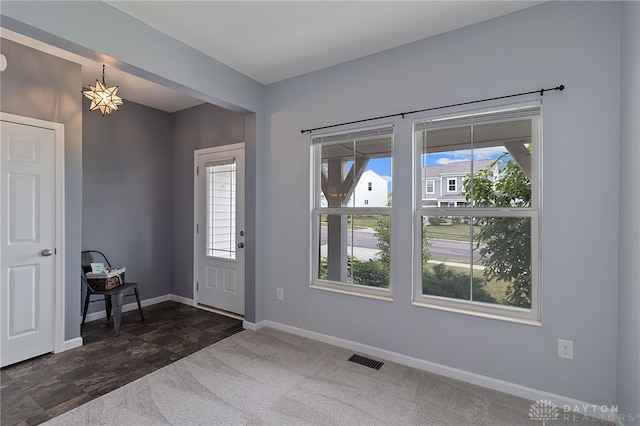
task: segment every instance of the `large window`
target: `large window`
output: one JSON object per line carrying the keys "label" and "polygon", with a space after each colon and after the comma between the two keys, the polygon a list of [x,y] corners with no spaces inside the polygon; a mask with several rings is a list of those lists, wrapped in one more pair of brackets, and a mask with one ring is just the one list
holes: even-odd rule
{"label": "large window", "polygon": [[312,285],[328,289],[388,298],[390,294],[391,220],[391,169],[393,154],[393,126],[354,130],[348,133],[317,136],[312,137],[313,172],[314,182],[314,244]]}
{"label": "large window", "polygon": [[529,105],[418,121],[414,123],[417,159],[416,183],[425,176],[442,178],[447,190],[436,202],[424,203],[420,196],[416,201],[415,294],[414,303],[444,309],[539,323],[538,214],[541,187],[539,160],[541,146],[540,105]]}

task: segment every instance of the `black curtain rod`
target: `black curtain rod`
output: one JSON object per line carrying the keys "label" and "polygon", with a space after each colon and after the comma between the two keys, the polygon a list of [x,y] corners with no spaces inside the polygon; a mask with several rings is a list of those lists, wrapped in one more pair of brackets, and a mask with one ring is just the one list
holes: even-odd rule
{"label": "black curtain rod", "polygon": [[428,108],[424,109],[398,113],[370,118],[347,122],[304,130],[301,130],[301,133],[311,132],[340,126],[353,124],[394,117],[401,117],[403,118],[407,115],[442,109],[473,104],[478,103],[509,98],[539,93],[542,97],[546,91],[562,91],[566,87],[562,84],[557,87],[537,90],[526,92],[502,96],[479,100],[471,101],[448,105]]}

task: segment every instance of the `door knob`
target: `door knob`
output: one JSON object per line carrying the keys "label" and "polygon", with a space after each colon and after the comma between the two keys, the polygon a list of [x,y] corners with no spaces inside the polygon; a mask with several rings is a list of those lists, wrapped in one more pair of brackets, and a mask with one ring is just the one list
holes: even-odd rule
{"label": "door knob", "polygon": [[237,244],[237,247],[240,248],[244,248],[244,244],[245,243],[241,242]]}
{"label": "door knob", "polygon": [[53,252],[51,249],[44,249],[39,253],[42,254],[40,255],[45,257],[50,256],[54,253]]}

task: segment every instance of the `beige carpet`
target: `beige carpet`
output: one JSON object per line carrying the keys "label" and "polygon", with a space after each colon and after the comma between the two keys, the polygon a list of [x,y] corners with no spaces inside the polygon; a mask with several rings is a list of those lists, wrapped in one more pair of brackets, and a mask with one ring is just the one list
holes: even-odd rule
{"label": "beige carpet", "polygon": [[[259,331],[243,331],[47,422],[47,425],[238,425],[303,425],[307,424],[344,425],[542,425],[542,421],[529,419],[530,401],[389,362],[377,370],[347,361],[353,352],[326,344],[266,328]],[[608,424],[591,419],[564,419],[561,413],[559,418],[546,424]]]}

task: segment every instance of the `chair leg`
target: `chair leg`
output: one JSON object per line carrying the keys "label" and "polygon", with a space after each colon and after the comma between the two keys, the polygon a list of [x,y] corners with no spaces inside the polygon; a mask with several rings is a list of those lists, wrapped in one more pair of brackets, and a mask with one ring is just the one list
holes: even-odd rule
{"label": "chair leg", "polygon": [[118,292],[110,296],[111,303],[113,310],[114,325],[116,336],[119,336],[121,323],[121,319],[123,300],[123,292]]}
{"label": "chair leg", "polygon": [[87,314],[88,308],[90,301],[90,293],[91,292],[87,291],[85,297],[83,313],[83,317],[82,321],[81,326],[85,323]]}
{"label": "chair leg", "polygon": [[145,321],[143,313],[141,306],[141,304],[137,287],[134,287],[135,296],[137,301],[137,303],[142,321]]}
{"label": "chair leg", "polygon": [[111,317],[112,307],[112,300],[110,296],[105,296],[105,302],[106,318],[107,322],[109,322]]}

